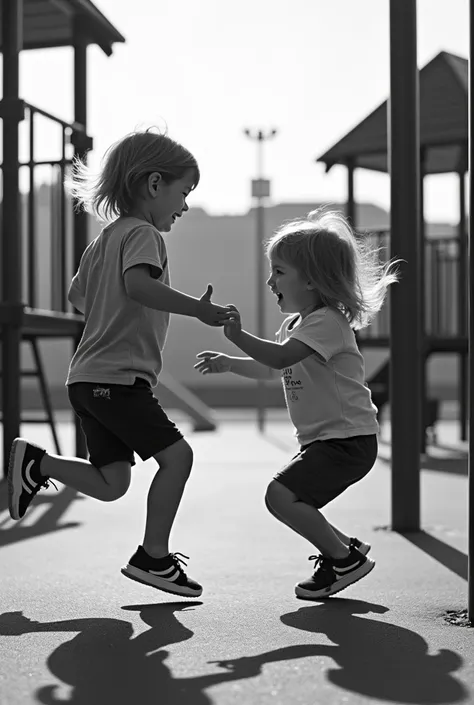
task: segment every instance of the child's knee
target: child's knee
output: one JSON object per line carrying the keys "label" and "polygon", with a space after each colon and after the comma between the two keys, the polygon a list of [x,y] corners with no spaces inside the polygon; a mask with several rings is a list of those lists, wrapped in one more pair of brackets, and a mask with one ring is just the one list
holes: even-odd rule
{"label": "child's knee", "polygon": [[117,461],[101,468],[100,471],[105,481],[102,500],[108,502],[114,501],[124,496],[129,488],[131,480],[131,464],[126,461]]}
{"label": "child's knee", "polygon": [[180,440],[156,454],[154,457],[161,469],[168,467],[172,467],[174,472],[180,471],[180,475],[189,476],[193,463],[193,451],[191,447],[184,438],[180,439]]}
{"label": "child's knee", "polygon": [[272,480],[268,486],[265,496],[265,503],[270,512],[272,508],[276,510],[280,506],[287,503],[292,494],[286,487],[276,480]]}

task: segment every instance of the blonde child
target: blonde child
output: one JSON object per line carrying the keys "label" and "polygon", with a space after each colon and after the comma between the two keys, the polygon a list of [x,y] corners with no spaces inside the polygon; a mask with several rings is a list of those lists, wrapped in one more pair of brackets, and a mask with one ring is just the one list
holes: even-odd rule
{"label": "blonde child", "polygon": [[81,423],[87,442],[89,461],[53,455],[25,439],[17,438],[12,445],[8,475],[10,515],[15,519],[22,518],[39,489],[54,479],[91,497],[107,502],[121,498],[129,488],[135,451],[143,461],[153,457],[159,466],[148,493],[146,525],[143,542],[121,572],[129,578],[174,594],[197,597],[203,588],[187,576],[182,567],[186,555],[169,552],[169,536],[193,461],[192,449],[153,394],[162,365],[162,355],[171,313],[194,317],[211,326],[222,326],[228,310],[211,302],[212,286],[198,299],[171,288],[167,252],[162,233],[169,232],[174,222],[188,210],[186,199],[199,182],[200,174],[196,160],[188,150],[165,135],[149,131],[137,131],[118,141],[106,153],[99,176],[94,178],[82,163],[77,162],[69,185],[70,191],[85,208],[107,223],[101,233],[85,250],[69,289],[68,300],[86,317],[83,335],[71,361],[66,383],[70,402]]}
{"label": "blonde child", "polygon": [[275,295],[281,312],[288,314],[277,334],[276,342],[260,339],[242,330],[239,311],[224,326],[225,336],[249,357],[233,357],[211,351],[200,352],[196,367],[202,374],[228,372],[246,377],[268,379],[277,372],[281,375],[288,409],[300,450],[269,484],[265,499],[267,508],[273,516],[306,539],[320,551],[320,556],[309,556],[315,563],[315,572],[310,578],[297,584],[295,590],[297,597],[316,600],[335,594],[368,574],[376,563],[367,556],[370,545],[344,533],[329,523],[320,510],[351,485],[365,477],[374,465],[377,455],[377,411],[365,382],[364,363],[353,330],[365,327],[381,307],[389,285],[397,281],[394,263],[379,265],[378,254],[357,240],[344,215],[324,209],[311,212],[305,219],[286,224],[267,242],[266,250],[272,270],[267,284]]}

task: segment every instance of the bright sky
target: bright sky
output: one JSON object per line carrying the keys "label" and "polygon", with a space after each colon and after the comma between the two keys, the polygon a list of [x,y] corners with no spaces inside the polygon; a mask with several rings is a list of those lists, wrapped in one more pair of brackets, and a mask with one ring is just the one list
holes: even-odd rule
{"label": "bright sky", "polygon": [[[337,166],[328,174],[314,161],[389,95],[389,0],[198,0],[96,0],[96,5],[126,38],[126,44],[116,44],[110,59],[96,47],[89,48],[89,132],[94,138],[95,148],[91,163],[95,166],[108,146],[130,130],[152,124],[167,125],[170,136],[186,145],[197,157],[203,177],[198,189],[190,196],[190,205],[201,205],[211,213],[240,213],[250,207],[250,179],[256,175],[256,145],[243,135],[243,128],[278,128],[278,135],[265,146],[265,175],[272,179],[272,202],[346,199],[346,170]],[[21,97],[66,119],[72,118],[72,53],[69,48],[22,53]],[[423,66],[442,49],[468,58],[469,0],[418,0],[418,65]],[[457,221],[458,196],[455,177],[437,176],[427,179],[426,207],[428,220]],[[389,177],[359,170],[356,180],[356,198],[389,207]]]}

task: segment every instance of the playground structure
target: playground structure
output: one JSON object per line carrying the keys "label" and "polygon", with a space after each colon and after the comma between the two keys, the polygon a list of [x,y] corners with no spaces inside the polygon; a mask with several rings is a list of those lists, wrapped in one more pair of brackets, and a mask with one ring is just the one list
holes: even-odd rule
{"label": "playground structure", "polygon": [[[423,449],[426,429],[432,429],[437,416],[438,400],[428,398],[426,391],[426,364],[431,354],[455,353],[459,358],[458,390],[460,434],[462,441],[467,439],[468,341],[467,283],[468,261],[467,254],[468,246],[466,208],[465,178],[468,168],[468,60],[446,52],[441,52],[419,71],[420,188],[421,240],[419,283],[422,291],[423,347],[423,431],[421,443]],[[385,101],[317,160],[324,163],[328,172],[335,164],[347,166],[348,186],[347,214],[356,228],[354,186],[354,173],[356,168],[388,173],[389,163],[388,101]],[[426,237],[423,210],[423,184],[427,174],[456,173],[459,181],[459,220],[457,238]],[[358,338],[360,347],[389,348],[390,313],[389,301],[371,326],[359,333]],[[375,402],[380,411],[389,402],[389,360],[367,381],[373,392]],[[390,232],[368,232],[364,236],[371,239],[375,248],[382,248],[382,255],[386,260],[390,255]]]}
{"label": "playground structure", "polygon": [[[83,331],[83,316],[75,312],[67,300],[68,287],[88,241],[88,214],[74,211],[74,205],[65,192],[64,177],[74,157],[84,158],[93,145],[87,129],[87,46],[95,44],[110,57],[114,43],[126,41],[90,0],[0,0],[0,35],[3,58],[3,95],[0,105],[3,144],[2,175],[3,194],[1,215],[0,328],[1,348],[0,377],[2,384],[1,402],[3,430],[3,476],[6,472],[11,441],[20,434],[20,422],[47,422],[51,429],[56,452],[60,454],[60,446],[39,344],[40,339],[69,339],[76,345]],[[19,57],[21,51],[72,46],[74,58],[74,121],[70,123],[20,98],[19,91]],[[161,382],[167,400],[193,418],[195,430],[213,430],[215,426],[211,411],[175,380],[168,378]],[[21,378],[37,377],[45,414],[44,418],[26,417],[21,408]],[[49,198],[47,231],[37,232],[39,182],[47,182]],[[25,343],[32,349],[35,369],[21,370],[21,347]],[[79,421],[75,417],[77,457],[86,457],[86,447]],[[50,282],[49,294],[45,297],[39,280]]]}
{"label": "playground structure", "polygon": [[[393,529],[397,531],[419,531],[419,472],[422,402],[426,397],[426,359],[435,352],[455,352],[461,358],[459,394],[462,437],[466,437],[467,418],[468,300],[473,325],[474,287],[467,288],[468,268],[472,268],[465,219],[465,176],[472,153],[468,140],[468,90],[473,82],[467,71],[467,61],[443,52],[418,73],[416,62],[416,0],[390,0],[391,105],[384,104],[319,159],[329,168],[340,163],[348,168],[348,213],[355,226],[354,170],[362,167],[386,173],[390,156],[391,188],[391,218],[390,251],[406,259],[404,286],[394,287],[389,306],[359,340],[362,346],[390,346],[391,370],[385,369],[385,398],[390,378],[392,417],[392,487]],[[4,472],[12,439],[19,434],[21,417],[20,390],[20,348],[23,341],[32,345],[49,424],[54,428],[53,414],[36,341],[41,338],[67,338],[78,341],[84,320],[69,309],[64,290],[87,244],[87,216],[74,212],[63,191],[63,177],[74,156],[82,157],[93,147],[86,125],[87,46],[94,43],[110,56],[113,44],[125,40],[89,0],[0,0],[0,11],[4,93],[0,106],[3,131],[3,198],[1,244],[2,259],[0,313]],[[74,122],[70,124],[22,100],[19,95],[19,54],[23,49],[69,46],[74,50]],[[460,227],[456,240],[433,245],[424,238],[423,199],[424,175],[456,172],[459,176]],[[49,167],[52,176],[51,229],[47,236],[50,260],[51,297],[43,309],[36,303],[37,275],[36,257],[46,235],[35,231],[35,173],[39,167]],[[35,158],[35,124],[41,118],[55,125],[59,135],[59,154],[54,158]],[[213,423],[188,395],[184,401],[185,407],[203,427],[214,428]],[[27,217],[22,219],[21,170],[28,171]],[[469,560],[469,617],[474,620],[474,563]],[[28,160],[20,164],[20,131],[25,126],[29,148]],[[76,421],[76,455],[85,457],[84,438]],[[170,392],[181,402],[179,386],[170,384]],[[470,549],[474,543],[474,521],[470,520]],[[474,377],[474,357],[470,356],[470,386]],[[388,242],[388,233],[370,235]],[[387,130],[387,106],[391,117],[391,131]],[[473,414],[469,414],[470,428],[474,428]],[[468,491],[473,499],[472,479]],[[418,113],[418,78],[420,104]]]}

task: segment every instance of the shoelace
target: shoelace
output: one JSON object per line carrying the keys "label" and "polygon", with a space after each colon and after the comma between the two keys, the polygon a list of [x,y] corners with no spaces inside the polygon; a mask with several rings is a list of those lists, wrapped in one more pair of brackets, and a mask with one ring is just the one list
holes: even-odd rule
{"label": "shoelace", "polygon": [[315,572],[319,566],[321,570],[322,569],[327,569],[330,567],[331,563],[330,559],[322,555],[312,555],[308,557],[308,560],[315,560],[314,567]]}
{"label": "shoelace", "polygon": [[55,485],[54,481],[50,478],[45,478],[43,482],[39,483],[41,487],[48,489],[51,483],[56,490],[57,491],[59,491],[57,486]]}
{"label": "shoelace", "polygon": [[185,572],[181,566],[180,563],[187,567],[187,563],[178,556],[181,556],[189,561],[189,557],[179,552],[175,552],[169,554],[174,564],[183,574],[183,575],[187,577]]}

